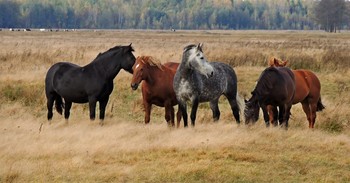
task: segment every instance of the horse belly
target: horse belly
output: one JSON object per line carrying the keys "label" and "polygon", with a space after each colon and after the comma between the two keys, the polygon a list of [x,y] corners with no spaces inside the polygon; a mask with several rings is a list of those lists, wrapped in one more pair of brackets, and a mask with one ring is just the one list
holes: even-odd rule
{"label": "horse belly", "polygon": [[165,101],[161,99],[157,98],[156,98],[152,100],[151,99],[150,103],[155,105],[159,107],[164,107],[165,105],[164,106]]}
{"label": "horse belly", "polygon": [[64,101],[68,101],[76,103],[84,103],[88,102],[88,96],[86,92],[82,89],[84,87],[68,86],[67,85],[64,87],[56,87],[55,91],[63,98],[66,100]]}
{"label": "horse belly", "polygon": [[158,96],[152,95],[154,96],[148,95],[150,96],[145,96],[148,102],[160,107],[165,107],[165,103],[169,103],[173,106],[177,104],[177,100],[174,93],[169,92],[165,92],[165,93],[157,95]]}
{"label": "horse belly", "polygon": [[207,102],[220,97],[223,93],[224,90],[221,85],[210,85],[212,86],[207,86],[203,87],[200,91],[199,102]]}
{"label": "horse belly", "polygon": [[72,94],[60,94],[62,98],[64,98],[65,101],[69,101],[75,103],[87,103],[88,101],[88,96],[84,94],[79,95],[75,93],[70,93]]}

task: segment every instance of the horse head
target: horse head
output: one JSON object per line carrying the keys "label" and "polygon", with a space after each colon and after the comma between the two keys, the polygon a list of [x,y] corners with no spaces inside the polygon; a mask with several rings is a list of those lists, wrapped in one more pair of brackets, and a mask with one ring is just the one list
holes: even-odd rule
{"label": "horse head", "polygon": [[156,68],[162,70],[163,70],[162,65],[159,63],[154,61],[153,57],[149,56],[138,56],[136,60],[134,65],[132,69],[133,71],[133,77],[131,82],[131,86],[133,90],[135,90],[139,87],[138,86],[142,80],[147,80],[148,82],[152,82],[152,78],[150,74],[152,74],[152,68]]}
{"label": "horse head", "polygon": [[249,101],[245,100],[245,106],[246,106],[244,110],[245,119],[245,123],[247,124],[251,122],[256,122],[258,120],[259,116],[259,106],[258,101],[254,92],[252,92],[252,97],[248,100]]}
{"label": "horse head", "polygon": [[208,79],[208,77],[212,77],[214,73],[213,67],[209,64],[204,55],[202,49],[203,44],[199,44],[197,45],[190,45],[185,47],[184,52],[183,62],[185,61],[187,66],[191,69],[193,70],[197,70],[200,74],[205,75]]}
{"label": "horse head", "polygon": [[133,72],[133,76],[131,82],[131,88],[134,90],[136,90],[138,87],[141,81],[145,79],[145,75],[147,74],[147,68],[145,68],[146,63],[145,60],[145,59],[149,59],[147,57],[143,56],[138,56],[136,59],[135,63],[132,68]]}
{"label": "horse head", "polygon": [[130,45],[133,43],[129,43],[131,44],[127,46],[123,46],[123,49],[122,54],[123,58],[121,64],[121,68],[122,68],[128,72],[132,74],[133,73],[133,69],[132,69],[136,59],[132,52],[134,51],[133,47]]}

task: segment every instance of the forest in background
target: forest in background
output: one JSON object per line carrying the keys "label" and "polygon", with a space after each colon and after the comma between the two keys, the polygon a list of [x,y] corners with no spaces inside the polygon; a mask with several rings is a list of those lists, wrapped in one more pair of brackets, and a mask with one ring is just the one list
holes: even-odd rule
{"label": "forest in background", "polygon": [[[305,0],[267,0],[263,1],[259,0],[151,0],[45,0],[0,0],[0,27],[5,28],[80,28],[103,29],[238,29],[265,29],[269,30],[280,29],[293,29],[300,30],[329,29],[323,27],[328,26],[330,17],[335,17],[333,14],[322,17],[327,20],[323,22],[319,18],[324,11],[345,12],[349,5],[349,1],[341,0],[323,0],[319,1]],[[326,9],[317,9],[322,13],[316,14],[314,6],[322,1],[332,3],[339,1],[347,5],[341,8],[337,7],[332,8],[326,4]],[[350,23],[346,15],[341,14],[340,23],[338,21],[335,26],[347,29]]]}

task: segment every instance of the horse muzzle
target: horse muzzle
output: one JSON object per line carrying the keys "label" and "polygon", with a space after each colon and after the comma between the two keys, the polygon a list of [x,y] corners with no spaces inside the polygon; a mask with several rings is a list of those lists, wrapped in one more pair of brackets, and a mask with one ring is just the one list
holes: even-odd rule
{"label": "horse muzzle", "polygon": [[135,90],[137,89],[139,84],[135,83],[132,83],[131,86],[132,89]]}

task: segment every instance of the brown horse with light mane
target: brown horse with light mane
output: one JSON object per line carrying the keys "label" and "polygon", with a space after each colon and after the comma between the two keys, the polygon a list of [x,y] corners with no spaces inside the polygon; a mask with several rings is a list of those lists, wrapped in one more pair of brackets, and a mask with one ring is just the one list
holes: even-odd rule
{"label": "brown horse with light mane", "polygon": [[[174,105],[177,105],[177,101],[175,93],[173,87],[173,80],[179,63],[172,62],[168,62],[164,64],[156,63],[151,56],[138,56],[133,67],[133,77],[131,82],[131,86],[133,90],[137,89],[142,80],[142,89],[143,102],[145,113],[145,118],[144,120],[147,125],[150,121],[150,116],[152,105],[153,104],[160,107],[165,107],[165,118],[169,126],[174,126]],[[178,110],[177,115],[177,127],[179,127],[180,120],[182,115],[180,110]]]}
{"label": "brown horse with light mane", "polygon": [[[291,70],[294,74],[295,78],[295,87],[296,85],[295,95],[293,100],[293,104],[296,104],[300,102],[309,122],[309,128],[314,128],[315,121],[316,117],[316,111],[321,111],[325,108],[322,103],[320,94],[321,86],[320,82],[316,75],[312,72],[308,70],[299,69],[297,70]],[[269,66],[281,67],[285,67],[289,61],[283,61],[272,57],[269,61]],[[277,109],[272,107],[273,106],[268,106],[270,122],[274,124],[277,123]]]}

